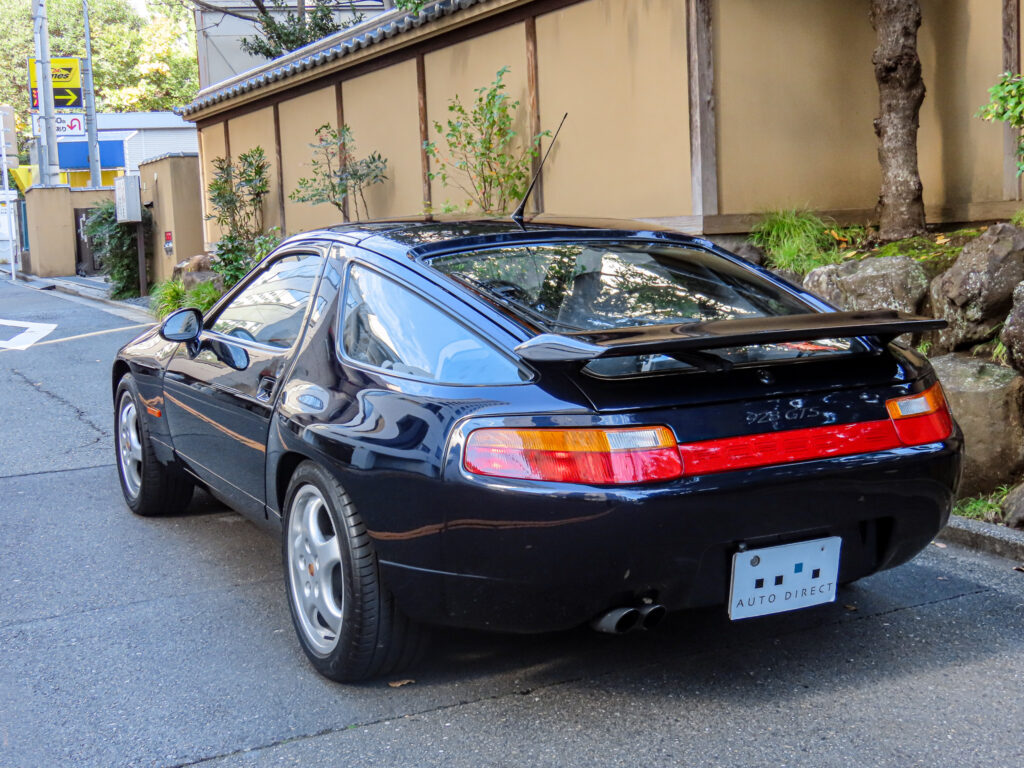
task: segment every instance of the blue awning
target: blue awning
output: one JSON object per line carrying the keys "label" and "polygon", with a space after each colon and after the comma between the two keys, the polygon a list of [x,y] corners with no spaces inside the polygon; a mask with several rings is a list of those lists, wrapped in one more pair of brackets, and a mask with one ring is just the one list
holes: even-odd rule
{"label": "blue awning", "polygon": [[[58,164],[61,170],[89,170],[88,151],[88,141],[71,141],[58,142],[57,146],[58,154]],[[125,167],[124,143],[120,140],[99,140],[100,166],[104,169],[119,169]]]}

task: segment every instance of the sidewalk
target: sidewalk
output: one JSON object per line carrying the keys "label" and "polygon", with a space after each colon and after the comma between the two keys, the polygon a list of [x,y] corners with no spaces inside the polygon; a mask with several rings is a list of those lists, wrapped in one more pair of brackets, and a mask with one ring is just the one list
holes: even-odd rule
{"label": "sidewalk", "polygon": [[[136,312],[144,313],[149,316],[150,297],[140,297],[117,300],[111,298],[111,287],[106,277],[101,275],[84,277],[78,276],[69,276],[41,278],[18,271],[17,279],[39,290],[53,290]],[[0,264],[0,279],[9,281],[11,276],[10,264]]]}

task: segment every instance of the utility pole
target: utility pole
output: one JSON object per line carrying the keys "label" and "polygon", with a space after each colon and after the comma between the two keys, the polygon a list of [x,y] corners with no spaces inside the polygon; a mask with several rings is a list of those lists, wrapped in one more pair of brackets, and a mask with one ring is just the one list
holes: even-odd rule
{"label": "utility pole", "polygon": [[41,167],[40,173],[44,186],[53,186],[57,184],[59,171],[54,118],[55,113],[53,96],[49,38],[45,0],[34,0],[35,24],[35,35],[37,59],[37,84],[41,117],[44,126],[45,142],[45,152],[40,152],[39,162]]}
{"label": "utility pole", "polygon": [[85,119],[87,135],[88,156],[90,171],[90,184],[93,188],[102,186],[102,181],[97,132],[92,69],[92,58],[88,0],[82,0],[83,10],[85,45],[86,55],[81,68],[83,92],[86,115]]}

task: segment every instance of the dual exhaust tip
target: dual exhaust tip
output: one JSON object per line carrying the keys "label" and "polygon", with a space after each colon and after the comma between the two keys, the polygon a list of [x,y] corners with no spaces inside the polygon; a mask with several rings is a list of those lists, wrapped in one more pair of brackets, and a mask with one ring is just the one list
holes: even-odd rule
{"label": "dual exhaust tip", "polygon": [[659,623],[665,616],[668,610],[661,604],[647,604],[637,607],[621,607],[610,610],[594,619],[591,623],[591,627],[597,631],[612,634],[622,634],[637,629],[651,629]]}

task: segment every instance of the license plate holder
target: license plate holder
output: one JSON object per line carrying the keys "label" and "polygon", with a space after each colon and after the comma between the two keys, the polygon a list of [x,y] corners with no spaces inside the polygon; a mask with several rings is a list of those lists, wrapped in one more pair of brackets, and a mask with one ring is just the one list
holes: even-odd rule
{"label": "license plate holder", "polygon": [[829,537],[815,540],[742,551],[733,554],[728,616],[734,620],[779,613],[835,601],[842,537]]}

